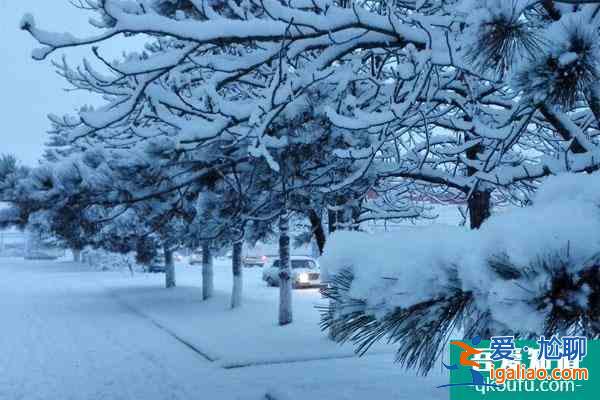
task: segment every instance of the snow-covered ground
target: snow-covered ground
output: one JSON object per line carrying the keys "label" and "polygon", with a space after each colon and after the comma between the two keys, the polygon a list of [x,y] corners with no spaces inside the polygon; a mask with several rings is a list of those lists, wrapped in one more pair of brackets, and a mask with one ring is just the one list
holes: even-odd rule
{"label": "snow-covered ground", "polygon": [[163,289],[163,275],[136,274],[132,277],[128,272],[96,272],[74,263],[0,259],[0,314],[2,318],[2,331],[0,335],[0,400],[135,399],[153,400],[172,399],[362,399],[447,399],[447,391],[435,387],[448,381],[440,372],[423,378],[394,364],[393,349],[382,345],[364,358],[353,357],[351,346],[340,346],[327,340],[318,327],[319,315],[315,307],[321,300],[317,290],[294,291],[294,324],[283,328],[276,325],[278,289],[266,287],[260,280],[260,270],[245,270],[244,306],[236,311],[229,310],[230,270],[226,261],[216,263],[216,297],[204,303],[201,299],[201,274],[199,268],[182,263],[177,266],[178,288],[170,290]]}

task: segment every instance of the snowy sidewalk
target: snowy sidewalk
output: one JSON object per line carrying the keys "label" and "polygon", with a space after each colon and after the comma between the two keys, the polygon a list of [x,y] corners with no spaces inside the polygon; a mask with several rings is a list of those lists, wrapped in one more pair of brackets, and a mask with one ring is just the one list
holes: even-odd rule
{"label": "snowy sidewalk", "polygon": [[140,274],[133,277],[121,273],[88,271],[74,264],[0,259],[3,279],[0,283],[0,312],[3,318],[3,331],[0,337],[0,400],[106,399],[151,400],[174,399],[265,399],[268,392],[273,399],[401,399],[446,399],[447,393],[434,387],[447,381],[441,376],[421,378],[394,365],[392,354],[371,355],[362,359],[351,357],[352,349],[331,343],[318,331],[318,313],[313,307],[319,300],[318,292],[309,290],[295,292],[295,323],[283,329],[275,325],[277,290],[261,285],[259,271],[246,271],[244,308],[235,311],[227,310],[228,268],[217,265],[216,297],[207,302],[201,302],[199,269],[178,266],[180,288],[170,291],[161,288],[161,275]]}
{"label": "snowy sidewalk", "polygon": [[[284,327],[277,326],[278,289],[266,286],[261,278],[262,270],[257,268],[244,270],[244,281],[243,306],[239,309],[229,309],[232,282],[229,262],[222,260],[215,265],[215,297],[203,302],[201,295],[201,267],[191,267],[181,262],[177,267],[178,287],[172,290],[163,290],[163,274],[138,274],[133,277],[104,274],[102,282],[110,293],[120,302],[171,331],[178,337],[221,366],[228,368],[286,362],[292,362],[323,359],[355,357],[352,346],[342,346],[329,340],[319,328],[320,316],[315,306],[325,304],[317,289],[294,290],[293,294],[294,312],[294,323]],[[394,353],[394,347],[376,345],[369,354]]]}

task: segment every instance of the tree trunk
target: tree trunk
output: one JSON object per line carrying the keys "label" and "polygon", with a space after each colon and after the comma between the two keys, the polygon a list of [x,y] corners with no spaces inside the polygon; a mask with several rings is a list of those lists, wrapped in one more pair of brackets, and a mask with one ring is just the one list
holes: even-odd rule
{"label": "tree trunk", "polygon": [[325,232],[323,228],[321,217],[314,209],[309,209],[308,214],[309,220],[311,224],[311,228],[319,251],[319,255],[322,255],[325,247],[326,239]]}
{"label": "tree trunk", "polygon": [[[476,186],[468,199],[468,207],[471,229],[479,229],[485,220],[491,216],[491,192],[483,190],[480,190],[483,188]],[[468,160],[476,161],[483,152],[483,145],[479,144],[470,148],[466,152],[466,156]],[[474,176],[477,172],[476,168],[469,166],[467,169],[467,176]],[[466,135],[465,140],[471,140],[471,135]]]}
{"label": "tree trunk", "polygon": [[81,262],[81,249],[72,249],[73,259],[73,261],[78,263]]}
{"label": "tree trunk", "polygon": [[175,268],[174,266],[173,251],[166,246],[164,246],[163,251],[164,249],[165,267],[165,284],[166,288],[172,288],[176,286]]}
{"label": "tree trunk", "polygon": [[346,223],[348,222],[348,217],[347,219],[346,212],[347,198],[342,196],[338,196],[335,200],[335,205],[327,208],[328,218],[329,234],[339,230],[347,229]]}
{"label": "tree trunk", "polygon": [[243,242],[239,241],[233,244],[232,264],[233,278],[233,285],[231,301],[231,308],[236,308],[241,306],[242,298],[242,286],[243,282],[242,267],[242,258]]}
{"label": "tree trunk", "polygon": [[292,322],[292,274],[290,258],[289,215],[285,212],[280,216],[279,227],[279,259],[280,263],[279,280],[279,287],[280,291],[279,302],[279,325],[281,326],[286,325]]}
{"label": "tree trunk", "polygon": [[214,288],[213,261],[213,259],[209,243],[205,242],[202,246],[202,286],[203,300],[207,300],[213,296]]}
{"label": "tree trunk", "polygon": [[336,219],[336,226],[335,231],[342,230],[349,230],[348,228],[346,216],[346,210],[344,206],[340,206],[336,213],[337,214]]}
{"label": "tree trunk", "polygon": [[360,225],[361,209],[362,207],[360,203],[358,204],[354,204],[351,209],[351,215],[352,225],[351,230],[355,231],[359,231],[360,229]]}
{"label": "tree trunk", "polygon": [[[328,208],[328,214],[329,232],[330,234],[338,230],[341,230],[345,228],[344,221],[345,223],[345,215],[344,208],[340,208],[344,203],[342,198],[338,197],[336,200],[336,209],[332,210]],[[332,341],[336,336],[336,331],[333,325],[329,330],[328,336]],[[334,301],[333,300],[329,300],[330,304]]]}
{"label": "tree trunk", "polygon": [[328,223],[328,233],[331,234],[335,232],[337,228],[337,220],[336,222],[337,216],[337,211],[333,210],[328,207],[327,209]]}
{"label": "tree trunk", "polygon": [[468,200],[468,204],[471,229],[479,229],[485,220],[489,218],[491,214],[491,193],[486,191],[474,191],[471,196]]}

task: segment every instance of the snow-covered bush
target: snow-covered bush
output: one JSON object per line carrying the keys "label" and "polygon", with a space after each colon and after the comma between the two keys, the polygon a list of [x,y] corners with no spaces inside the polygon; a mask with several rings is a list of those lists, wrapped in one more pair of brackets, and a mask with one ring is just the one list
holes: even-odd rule
{"label": "snow-covered bush", "polygon": [[133,271],[141,268],[136,265],[134,254],[122,254],[109,252],[101,249],[85,249],[82,255],[82,262],[86,263],[95,269],[105,271],[124,270],[129,271]]}
{"label": "snow-covered bush", "polygon": [[398,360],[409,366],[415,366],[424,372],[430,369],[450,336],[460,328],[467,337],[509,333],[522,337],[530,337],[540,334],[568,333],[600,337],[600,174],[589,175],[563,175],[549,179],[539,191],[532,206],[507,211],[492,217],[477,231],[441,226],[411,227],[386,235],[371,235],[355,232],[339,232],[330,240],[321,263],[330,287],[323,292],[331,300],[330,306],[323,311],[322,327],[332,329],[336,340],[354,342],[363,352],[376,341],[386,337],[398,345]]}

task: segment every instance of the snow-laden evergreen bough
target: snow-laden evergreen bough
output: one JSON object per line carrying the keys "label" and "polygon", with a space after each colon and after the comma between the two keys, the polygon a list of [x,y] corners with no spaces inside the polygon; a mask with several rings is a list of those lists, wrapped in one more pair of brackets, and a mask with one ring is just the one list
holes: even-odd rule
{"label": "snow-laden evergreen bough", "polygon": [[[598,4],[568,1],[436,0],[415,1],[253,0],[86,0],[87,7],[99,16],[90,22],[100,31],[89,38],[46,32],[28,15],[20,24],[43,45],[32,56],[42,60],[57,50],[92,45],[93,58],[74,68],[64,60],[55,64],[61,74],[72,86],[101,95],[105,102],[98,108],[83,107],[76,117],[52,117],[54,155],[63,156],[97,147],[122,150],[139,156],[149,169],[163,168],[158,184],[121,186],[116,197],[130,203],[157,198],[195,199],[216,180],[233,189],[239,209],[219,211],[212,215],[235,215],[234,224],[225,223],[221,231],[234,232],[242,225],[273,221],[295,207],[319,225],[319,208],[336,212],[350,210],[354,221],[421,216],[424,210],[411,205],[414,198],[444,203],[467,201],[471,228],[479,228],[490,215],[493,202],[527,203],[541,178],[564,171],[592,173],[600,167],[599,139],[600,91],[596,89]],[[115,38],[134,35],[149,40],[137,53],[127,48],[124,56],[113,62],[103,56],[102,45],[118,43]],[[381,199],[362,207],[370,189]],[[294,162],[301,174],[284,174]],[[239,177],[253,185],[239,185]]]}
{"label": "snow-laden evergreen bough", "polygon": [[[477,228],[489,216],[493,200],[525,203],[538,178],[564,171],[591,171],[598,168],[598,94],[595,85],[597,48],[592,41],[598,25],[597,4],[574,5],[559,1],[431,0],[412,2],[319,0],[315,1],[87,0],[88,6],[100,16],[91,23],[100,30],[97,35],[85,38],[45,32],[28,15],[21,23],[43,46],[32,55],[41,60],[59,49],[103,43],[118,36],[143,34],[151,40],[140,53],[130,52],[114,63],[103,57],[100,46],[93,49],[97,65],[87,60],[77,69],[64,62],[56,63],[61,73],[73,86],[103,95],[107,104],[97,109],[83,108],[76,118],[56,119],[69,143],[96,140],[110,146],[133,146],[138,142],[158,141],[174,163],[196,163],[197,169],[181,176],[173,191],[206,174],[206,166],[215,163],[229,166],[244,163],[248,155],[264,159],[275,172],[281,167],[275,155],[286,143],[274,125],[303,115],[310,91],[318,85],[324,85],[329,96],[320,103],[329,122],[343,133],[330,152],[352,161],[355,171],[327,186],[330,191],[351,187],[368,174],[381,181],[414,188],[439,202],[467,199],[471,226]],[[240,143],[240,151],[230,151]]]}
{"label": "snow-laden evergreen bough", "polygon": [[600,338],[600,175],[564,175],[552,179],[541,188],[532,206],[510,210],[494,216],[477,232],[441,226],[406,228],[384,236],[348,232],[337,234],[329,243],[321,263],[325,268],[330,286],[322,291],[330,301],[329,306],[322,310],[322,326],[334,332],[336,341],[354,343],[361,354],[378,340],[388,340],[398,346],[397,359],[406,365],[427,372],[434,366],[450,338],[499,335],[515,335],[522,338],[532,338],[543,334],[582,335],[592,338]]}
{"label": "snow-laden evergreen bough", "polygon": [[[71,68],[66,62],[56,63],[63,76],[76,87],[104,95],[108,104],[98,109],[83,109],[77,117],[64,120],[68,141],[84,141],[95,136],[112,147],[160,138],[173,158],[185,151],[198,166],[219,161],[223,152],[202,151],[215,142],[241,144],[255,157],[263,158],[276,171],[280,168],[274,154],[284,143],[274,127],[283,115],[302,116],[311,88],[323,84],[331,95],[321,103],[331,124],[345,132],[339,139],[347,143],[335,154],[350,159],[358,169],[329,189],[348,187],[369,172],[382,181],[408,182],[437,201],[451,201],[458,197],[468,200],[471,227],[477,228],[489,215],[493,199],[525,202],[536,179],[567,170],[576,172],[596,170],[600,159],[596,134],[600,112],[596,78],[598,5],[559,1],[485,0],[428,0],[415,2],[304,0],[295,1],[87,0],[89,7],[100,15],[93,23],[101,33],[87,38],[50,33],[40,29],[29,15],[21,23],[43,46],[32,55],[41,60],[58,49],[102,43],[118,36],[139,34],[154,38],[141,53],[129,52],[123,59],[110,63],[95,46],[93,55],[105,68],[96,68],[87,60],[81,68]],[[228,154],[228,164],[242,162],[248,153]],[[199,177],[205,172],[200,168],[193,173]]]}

